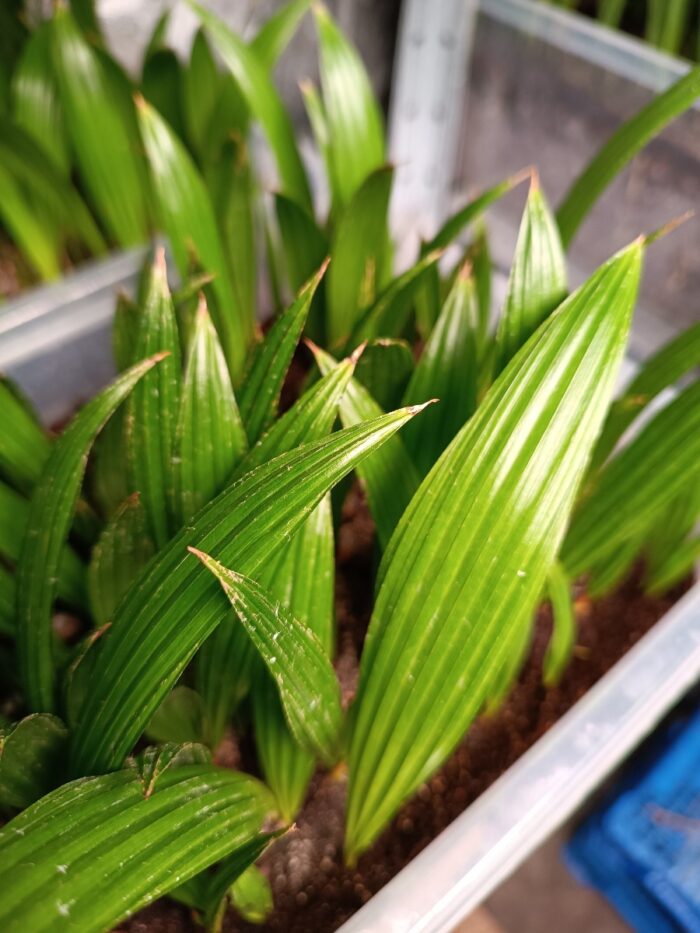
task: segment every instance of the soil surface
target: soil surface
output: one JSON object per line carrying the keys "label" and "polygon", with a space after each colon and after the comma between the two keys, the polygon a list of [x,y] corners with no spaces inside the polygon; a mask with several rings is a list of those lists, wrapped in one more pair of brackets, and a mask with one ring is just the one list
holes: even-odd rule
{"label": "soil surface", "polygon": [[[545,604],[538,614],[530,656],[510,697],[497,714],[478,719],[451,758],[402,810],[371,850],[361,856],[355,869],[347,869],[342,862],[343,822],[346,786],[344,775],[317,773],[294,829],[274,843],[259,863],[272,883],[275,907],[264,926],[249,925],[230,910],[223,925],[226,933],[245,933],[256,930],[292,933],[324,933],[335,930],[378,891],[532,745],[666,612],[687,587],[679,587],[663,598],[645,598],[639,587],[640,568],[615,593],[593,604],[581,587],[576,599],[578,634],[574,658],[558,687],[547,689],[542,685],[541,663],[551,630],[550,608]],[[336,602],[338,633],[338,655],[336,664],[345,700],[353,694],[361,650],[371,611],[375,554],[372,522],[359,489],[354,486],[346,502],[338,540]],[[198,929],[188,910],[165,899],[144,910],[117,929],[126,933],[186,933]],[[245,739],[242,756],[250,766],[250,744]],[[229,748],[228,761],[241,760]]]}

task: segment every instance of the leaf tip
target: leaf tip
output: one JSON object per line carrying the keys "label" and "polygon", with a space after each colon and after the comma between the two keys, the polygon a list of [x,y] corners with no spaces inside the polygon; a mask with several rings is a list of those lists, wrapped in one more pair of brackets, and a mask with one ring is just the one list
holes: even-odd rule
{"label": "leaf tip", "polygon": [[433,398],[423,403],[409,406],[405,409],[409,414],[413,416],[420,413],[427,407],[440,401],[438,398]]}
{"label": "leaf tip", "polygon": [[643,246],[647,246],[666,236],[695,217],[695,211],[691,209],[669,221],[649,234],[640,236],[637,241]]}
{"label": "leaf tip", "polygon": [[353,366],[355,366],[359,360],[368,344],[368,340],[365,340],[357,346],[352,352],[349,357],[349,359]]}

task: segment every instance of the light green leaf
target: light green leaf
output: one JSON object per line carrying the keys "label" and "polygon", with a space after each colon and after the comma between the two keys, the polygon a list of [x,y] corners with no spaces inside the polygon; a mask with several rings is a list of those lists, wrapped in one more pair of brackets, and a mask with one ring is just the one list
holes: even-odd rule
{"label": "light green leaf", "polygon": [[621,126],[606,142],[573,183],[557,212],[557,220],[564,248],[568,247],[581,224],[604,190],[637,153],[670,122],[690,107],[700,94],[700,66],[693,69]]}
{"label": "light green leaf", "polygon": [[273,69],[277,61],[288,45],[298,27],[299,23],[309,7],[310,0],[291,0],[285,3],[266,20],[250,44],[251,49],[268,69]]}
{"label": "light green leaf", "polygon": [[277,686],[290,729],[299,743],[330,766],[337,760],[342,719],[339,685],[331,664],[320,642],[311,629],[295,618],[280,603],[271,601],[266,592],[254,581],[227,568],[202,551],[192,547],[188,548],[219,581],[236,614]]}
{"label": "light green leaf", "polygon": [[0,908],[0,926],[9,933],[25,933],[29,930],[65,931],[67,923],[84,933],[101,933],[185,880],[258,838],[270,809],[270,795],[260,783],[247,776],[201,763],[167,768],[159,774],[154,788],[146,788],[136,769],[131,768],[107,775],[74,780],[43,798],[6,825],[0,833],[0,873],[4,894]]}
{"label": "light green leaf", "polygon": [[12,108],[15,122],[29,133],[52,161],[56,169],[66,178],[70,170],[70,158],[62,108],[51,57],[51,21],[45,21],[33,30],[25,45],[12,77]]}
{"label": "light green leaf", "polygon": [[107,249],[104,239],[84,201],[72,184],[64,178],[44,152],[28,134],[14,126],[5,126],[0,139],[0,162],[10,173],[26,193],[41,222],[50,227],[57,244],[67,237],[83,244],[95,255],[103,254]]}
{"label": "light green leaf", "polygon": [[591,473],[607,459],[626,430],[653,399],[665,389],[673,385],[686,374],[700,365],[700,323],[692,326],[670,341],[645,362],[622,394],[611,407],[592,458]]}
{"label": "light green leaf", "polygon": [[496,376],[541,323],[563,300],[567,292],[566,261],[557,227],[540,187],[537,174],[533,174],[526,206],[521,224],[514,258],[510,273],[507,296],[496,334]]}
{"label": "light green leaf", "polygon": [[144,167],[140,161],[132,128],[125,116],[125,109],[130,105],[124,99],[124,89],[84,38],[69,11],[60,6],[56,11],[52,25],[52,51],[69,137],[82,177],[112,236],[123,246],[143,242],[148,230]]}
{"label": "light green leaf", "polygon": [[283,192],[305,207],[311,208],[311,199],[305,172],[298,151],[293,126],[266,66],[257,54],[252,50],[221,21],[204,7],[193,0],[188,1],[200,19],[214,48],[239,85],[251,112],[260,123],[275,156],[281,180]]}
{"label": "light green leaf", "polygon": [[180,406],[175,443],[175,470],[180,524],[184,523],[219,491],[247,450],[248,444],[223,354],[203,297],[197,313],[190,344]]}
{"label": "light green leaf", "polygon": [[60,780],[65,759],[68,731],[61,720],[51,714],[33,714],[5,729],[0,729],[0,808],[23,809],[53,788]]}
{"label": "light green leaf", "polygon": [[495,682],[514,647],[521,644],[561,542],[590,451],[602,423],[624,352],[641,269],[644,241],[639,240],[607,262],[539,328],[497,379],[472,419],[462,429],[424,481],[400,521],[380,568],[378,595],[361,661],[360,682],[352,720],[346,850],[351,861],[374,840],[402,803],[447,758],[495,688]]}
{"label": "light green leaf", "polygon": [[[293,618],[313,632],[327,657],[332,658],[334,640],[333,621],[334,589],[334,546],[331,501],[327,494],[278,559],[261,577],[261,584],[283,605]],[[276,687],[268,676],[256,678],[253,690],[254,731],[258,756],[266,782],[275,794],[282,817],[291,822],[299,811],[315,766],[315,757],[296,742],[288,727]]]}
{"label": "light green leaf", "polygon": [[302,333],[312,299],[328,263],[324,264],[299,292],[296,298],[287,310],[280,315],[253,353],[245,378],[238,394],[241,413],[250,443],[254,445],[275,418],[279,398],[287,371]]}
{"label": "light green leaf", "polygon": [[328,274],[327,291],[328,314],[327,323],[327,339],[331,345],[342,344],[350,335],[365,310],[373,301],[377,283],[380,283],[386,246],[387,213],[394,169],[385,166],[370,175],[360,186],[341,215],[333,234],[331,249],[332,260]]}
{"label": "light green leaf", "polygon": [[443,250],[452,244],[462,231],[472,223],[480,219],[487,208],[524,181],[531,178],[532,170],[526,169],[515,174],[480,194],[458,210],[448,218],[435,236],[423,245],[423,254],[436,250]]}
{"label": "light green leaf", "polygon": [[407,427],[403,440],[413,461],[421,475],[425,475],[439,456],[464,424],[472,415],[476,407],[477,373],[477,346],[478,314],[474,284],[470,266],[466,265],[460,269],[439,317],[414,371],[404,396],[404,403],[438,399],[438,404],[434,406],[415,424]]}
{"label": "light green leaf", "polygon": [[329,438],[300,447],[249,473],[217,496],[158,555],[119,606],[96,665],[93,684],[72,737],[72,766],[74,773],[92,773],[117,767],[200,645],[230,613],[218,586],[186,552],[191,544],[215,556],[220,562],[237,566],[247,574],[254,574],[293,533],[332,487],[416,413],[415,409],[396,411],[370,423],[336,433]]}
{"label": "light green leaf", "polygon": [[[291,199],[280,194],[275,194],[275,208],[281,239],[288,284],[294,293],[303,285],[322,264],[329,251],[329,246],[327,238],[307,211]],[[306,326],[307,332],[316,342],[325,342],[325,288],[322,284],[313,299]]]}
{"label": "light green leaf", "polygon": [[181,371],[179,338],[172,299],[169,290],[163,249],[157,252],[154,263],[148,270],[134,353],[136,361],[162,352],[164,358],[160,365],[146,376],[134,387],[127,409],[127,448],[133,490],[140,493],[153,539],[158,548],[163,546],[177,526],[175,502],[175,476],[173,462],[175,431],[181,391]]}
{"label": "light green leaf", "polygon": [[110,621],[120,600],[156,550],[150,535],[148,519],[137,492],[124,501],[102,532],[92,552],[88,573],[88,590],[92,614],[97,624],[102,625]]}
{"label": "light green leaf", "polygon": [[648,575],[645,585],[645,591],[650,595],[660,595],[667,591],[690,575],[700,559],[700,536],[695,536],[687,539],[668,555],[666,560],[658,565],[652,573]]}
{"label": "light green leaf", "polygon": [[59,277],[61,272],[61,259],[59,249],[52,231],[46,229],[10,172],[0,162],[0,187],[2,194],[0,201],[0,218],[16,243],[40,277],[46,280],[51,280]]}
{"label": "light green leaf", "polygon": [[627,539],[647,530],[651,522],[698,471],[700,460],[700,382],[695,382],[655,416],[631,442],[601,470],[575,517],[565,543],[561,559],[572,579],[605,559]]}
{"label": "light green leaf", "polygon": [[249,154],[244,139],[232,138],[224,142],[215,166],[211,168],[208,177],[208,185],[216,211],[223,244],[237,298],[246,320],[254,321],[256,313],[256,286],[257,282],[256,231],[254,222],[255,192],[254,180],[249,161]]}
{"label": "light green leaf", "polygon": [[236,911],[248,922],[259,924],[263,923],[273,908],[273,897],[269,879],[254,865],[250,865],[233,883],[231,889],[231,902]]}
{"label": "light green leaf", "polygon": [[140,315],[139,306],[124,291],[118,291],[112,331],[112,346],[115,362],[119,371],[125,371],[136,359],[136,346],[138,338]]}
{"label": "light green leaf", "polygon": [[84,407],[55,442],[33,495],[18,569],[17,620],[17,639],[20,669],[29,706],[38,711],[52,711],[54,707],[54,668],[52,656],[51,608],[56,591],[57,572],[62,556],[84,473],[89,450],[97,434],[113,412],[126,398],[134,386],[163,356],[159,355],[136,365],[117,379]]}
{"label": "light green leaf", "polygon": [[[381,548],[386,547],[396,525],[419,485],[418,474],[401,438],[395,437],[366,459],[357,469],[357,473],[366,492]],[[345,428],[381,416],[381,409],[365,388],[354,379],[349,384],[340,404],[340,417]],[[319,348],[313,347],[313,351],[317,365],[323,374],[330,372],[336,363],[332,357]]]}
{"label": "light green leaf", "polygon": [[203,269],[214,277],[211,288],[216,300],[210,310],[222,344],[233,380],[240,376],[254,324],[245,314],[235,294],[229,273],[211,202],[203,181],[184,146],[160,116],[142,99],[137,99],[137,111],[141,132],[150,166],[161,223],[167,235],[181,275],[186,276],[189,272],[193,253]]}
{"label": "light green leaf", "polygon": [[34,412],[12,383],[0,376],[0,415],[4,429],[0,434],[0,474],[22,492],[28,492],[33,488],[41,473],[50,451],[50,443]]}
{"label": "light green leaf", "polygon": [[550,570],[547,583],[547,591],[552,611],[552,631],[543,662],[543,674],[545,686],[551,686],[557,684],[561,678],[571,658],[576,638],[576,622],[569,579],[559,563],[555,562]]}
{"label": "light green leaf", "polygon": [[[0,480],[0,557],[14,565],[20,560],[22,546],[30,516],[30,503],[13,489]],[[85,568],[81,560],[70,547],[66,548],[59,560],[56,588],[57,596],[75,606],[85,606]]]}
{"label": "light green leaf", "polygon": [[324,108],[328,133],[331,171],[329,181],[334,197],[334,202],[340,207],[347,205],[368,176],[385,162],[384,129],[381,112],[362,61],[356,50],[339,29],[324,6],[318,2],[313,8],[317,26],[320,50],[320,68]]}
{"label": "light green leaf", "polygon": [[200,28],[196,33],[191,51],[189,66],[183,70],[182,81],[182,98],[187,129],[191,147],[202,160],[206,155],[207,133],[216,107],[220,84],[220,78],[217,66],[203,30]]}
{"label": "light green leaf", "polygon": [[491,290],[492,264],[487,235],[483,225],[476,238],[467,251],[466,258],[471,263],[476,290],[478,313],[477,346],[479,358],[483,355],[489,332],[491,305]]}

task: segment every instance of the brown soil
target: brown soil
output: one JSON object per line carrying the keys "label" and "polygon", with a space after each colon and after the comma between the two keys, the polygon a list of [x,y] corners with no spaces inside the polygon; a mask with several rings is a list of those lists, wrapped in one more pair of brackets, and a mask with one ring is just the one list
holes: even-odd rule
{"label": "brown soil", "polygon": [[[530,656],[508,701],[496,715],[480,718],[445,766],[408,803],[379,840],[351,871],[342,864],[342,853],[345,782],[341,776],[317,773],[294,830],[276,842],[260,863],[271,880],[276,908],[263,927],[246,923],[230,910],[223,926],[227,933],[261,930],[295,933],[334,931],[413,858],[536,741],[666,612],[686,587],[680,587],[660,600],[642,596],[638,571],[613,594],[593,604],[581,591],[576,601],[579,630],[575,655],[559,687],[547,689],[542,686],[541,663],[551,629],[551,616],[546,605],[539,612]],[[372,523],[357,486],[348,497],[339,536],[337,562],[338,672],[346,699],[353,693],[359,658],[371,610],[374,560]],[[197,929],[188,910],[163,899],[118,928],[125,933],[180,933]]]}

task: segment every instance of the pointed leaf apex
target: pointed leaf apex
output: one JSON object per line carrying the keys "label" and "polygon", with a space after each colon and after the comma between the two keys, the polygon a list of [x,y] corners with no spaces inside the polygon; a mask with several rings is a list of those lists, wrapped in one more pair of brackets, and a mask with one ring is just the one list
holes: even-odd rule
{"label": "pointed leaf apex", "polygon": [[427,407],[440,401],[438,398],[433,398],[423,403],[415,405],[408,406],[404,409],[412,415],[418,414],[424,410]]}
{"label": "pointed leaf apex", "polygon": [[664,224],[656,230],[649,234],[640,236],[639,240],[643,246],[650,245],[669,234],[690,220],[695,217],[695,211],[691,209]]}
{"label": "pointed leaf apex", "polygon": [[533,177],[537,177],[539,182],[539,175],[535,166],[528,166],[511,175],[506,181],[508,186],[511,189],[516,187],[526,180],[530,180],[531,186],[533,182]]}
{"label": "pointed leaf apex", "polygon": [[201,561],[205,563],[211,559],[209,555],[205,552],[200,550],[193,546],[188,545],[187,550]]}
{"label": "pointed leaf apex", "polygon": [[167,281],[167,266],[165,254],[165,249],[163,245],[160,245],[156,247],[154,254],[153,266],[156,273],[166,281]]}
{"label": "pointed leaf apex", "polygon": [[458,273],[458,279],[462,282],[466,282],[471,278],[472,274],[473,266],[471,260],[467,257],[459,268]]}
{"label": "pointed leaf apex", "polygon": [[141,92],[137,91],[133,93],[133,99],[135,107],[140,110],[144,111],[148,109],[148,104]]}
{"label": "pointed leaf apex", "polygon": [[532,166],[529,171],[530,171],[530,194],[534,193],[539,192],[541,186],[539,173],[536,167]]}
{"label": "pointed leaf apex", "polygon": [[198,294],[198,302],[197,306],[196,315],[199,321],[208,318],[209,314],[208,309],[206,298],[204,292],[200,291]]}
{"label": "pointed leaf apex", "polygon": [[352,352],[349,357],[351,363],[355,366],[359,360],[367,346],[368,341],[365,340],[357,346]]}
{"label": "pointed leaf apex", "polygon": [[167,350],[162,350],[164,351],[159,351],[148,358],[144,362],[149,364],[152,366],[160,362],[167,357],[171,355],[171,351]]}

